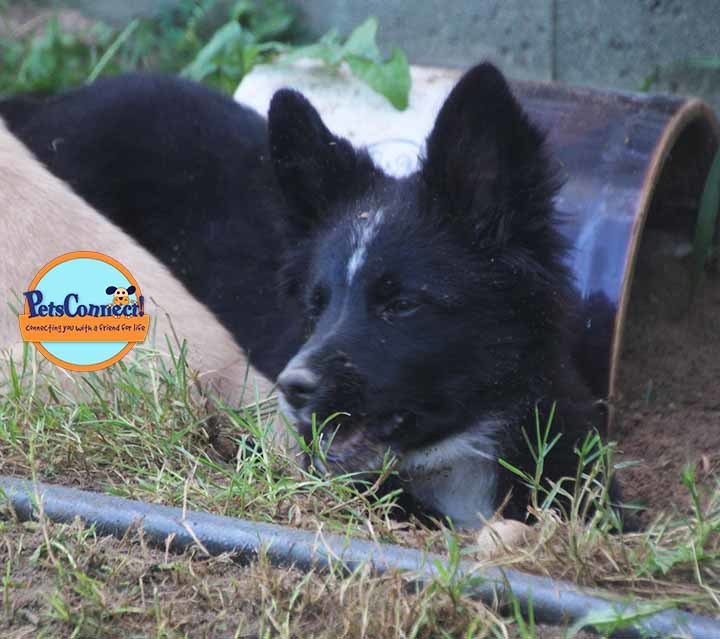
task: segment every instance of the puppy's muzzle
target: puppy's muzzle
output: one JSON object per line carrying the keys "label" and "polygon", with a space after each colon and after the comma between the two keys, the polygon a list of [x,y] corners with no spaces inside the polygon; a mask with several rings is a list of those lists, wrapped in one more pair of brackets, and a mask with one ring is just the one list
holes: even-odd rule
{"label": "puppy's muzzle", "polygon": [[319,377],[309,369],[304,367],[287,367],[280,375],[277,380],[278,386],[284,397],[286,402],[294,409],[299,411],[307,406],[311,403],[317,392],[318,388]]}

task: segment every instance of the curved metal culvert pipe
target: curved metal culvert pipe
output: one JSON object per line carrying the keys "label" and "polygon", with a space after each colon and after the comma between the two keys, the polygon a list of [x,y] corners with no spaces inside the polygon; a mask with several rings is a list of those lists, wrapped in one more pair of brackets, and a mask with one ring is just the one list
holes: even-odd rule
{"label": "curved metal culvert pipe", "polygon": [[[71,522],[78,516],[88,525],[94,525],[99,533],[123,537],[128,530],[142,526],[146,539],[163,547],[168,536],[173,536],[172,548],[181,550],[199,542],[212,554],[237,553],[241,559],[252,560],[263,548],[272,565],[293,566],[304,570],[327,567],[331,562],[351,570],[364,563],[369,564],[377,575],[396,569],[412,573],[418,583],[426,582],[438,575],[437,565],[447,563],[446,557],[394,545],[355,540],[332,534],[321,535],[274,524],[259,523],[201,512],[186,511],[184,518],[182,509],[137,501],[65,487],[0,476],[0,489],[4,492],[19,518],[27,521],[35,516],[35,494],[40,496],[45,515],[54,522]],[[532,606],[537,621],[552,624],[572,624],[582,620],[589,612],[637,618],[633,626],[624,628],[613,636],[626,638],[639,637],[686,637],[696,639],[719,639],[720,621],[677,610],[667,610],[646,616],[647,604],[620,600],[607,593],[583,589],[567,582],[526,574],[512,569],[488,568],[479,570],[471,561],[460,561],[457,577],[475,576],[467,594],[488,603],[514,596],[519,601],[524,613]]]}

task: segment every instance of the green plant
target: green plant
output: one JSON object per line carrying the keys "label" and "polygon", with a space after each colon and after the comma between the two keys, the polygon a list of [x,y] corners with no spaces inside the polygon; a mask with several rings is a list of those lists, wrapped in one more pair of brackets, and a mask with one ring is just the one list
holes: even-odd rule
{"label": "green plant", "polygon": [[[555,416],[555,406],[553,405],[545,425],[541,426],[539,412],[535,416],[535,437],[533,442],[523,428],[523,435],[534,462],[534,468],[532,472],[517,468],[503,459],[498,460],[502,466],[520,478],[530,490],[530,509],[536,517],[542,517],[542,513],[555,510],[570,525],[570,550],[575,555],[579,554],[576,533],[586,528],[588,523],[598,534],[605,535],[622,529],[623,524],[619,514],[610,502],[611,475],[622,465],[615,465],[613,461],[614,443],[604,443],[597,432],[589,432],[583,440],[577,442],[573,449],[578,461],[574,477],[563,477],[554,482],[544,478],[544,469],[549,456],[563,434],[557,432],[551,438],[552,426]],[[631,506],[624,506],[630,511]]]}
{"label": "green plant", "polygon": [[354,74],[400,109],[407,107],[410,84],[409,66],[405,54],[394,48],[389,59],[384,59],[376,43],[377,19],[370,18],[354,30],[343,43],[336,31],[331,31],[315,43],[303,44],[297,42],[294,15],[282,0],[259,1],[239,0],[231,4],[218,27],[210,27],[220,7],[216,0],[183,1],[153,18],[136,18],[119,30],[97,22],[89,32],[80,34],[62,29],[56,17],[49,20],[41,32],[22,39],[0,38],[0,53],[4,62],[0,69],[0,93],[40,92],[53,93],[65,88],[95,81],[98,77],[136,70],[150,70],[167,73],[178,73],[183,77],[202,82],[227,93],[232,93],[245,75],[257,64],[272,62],[279,57],[287,61],[308,58],[318,59],[333,70],[345,62]]}
{"label": "green plant", "polygon": [[[533,443],[523,427],[522,432],[523,436],[534,462],[534,468],[532,474],[514,466],[502,458],[498,460],[502,466],[520,478],[530,489],[532,507],[537,511],[545,509],[555,501],[559,490],[559,486],[549,488],[543,484],[545,462],[548,456],[561,437],[562,433],[556,433],[551,440],[550,435],[555,414],[555,405],[553,405],[544,428],[541,424],[539,409],[535,409],[535,439]],[[544,496],[540,502],[540,495]]]}
{"label": "green plant", "polygon": [[[25,613],[35,615],[52,636],[105,636],[120,627],[130,636],[193,636],[202,632],[194,623],[234,621],[227,633],[230,637],[240,625],[269,629],[258,636],[379,636],[400,619],[405,637],[542,636],[529,609],[521,610],[511,598],[505,615],[470,598],[483,576],[459,570],[461,560],[477,557],[476,536],[446,527],[430,532],[415,522],[394,522],[390,517],[394,495],[376,498],[375,487],[392,469],[390,460],[373,482],[353,476],[319,476],[299,470],[273,447],[266,406],[252,405],[236,410],[199,401],[190,391],[195,379],[185,360],[186,344],[179,344],[170,362],[157,356],[150,345],[138,347],[137,358],[75,380],[73,392],[56,383],[56,372],[30,345],[16,367],[3,359],[8,385],[0,388],[0,472],[62,483],[80,483],[89,488],[128,497],[227,515],[288,524],[321,533],[328,531],[398,543],[445,554],[447,561],[433,564],[437,577],[424,588],[411,586],[399,575],[374,576],[359,568],[350,576],[337,571],[327,576],[290,574],[259,561],[246,569],[222,558],[205,558],[200,549],[178,557],[134,539],[114,540],[83,530],[79,523],[63,526],[43,521],[23,524],[0,512],[1,558],[5,559],[1,624],[9,624],[10,634],[26,625]],[[688,516],[662,515],[640,533],[608,533],[610,517],[603,480],[612,450],[594,434],[576,444],[580,469],[558,487],[542,479],[558,435],[539,418],[527,436],[539,467],[522,476],[534,489],[535,534],[527,544],[490,560],[495,563],[612,590],[621,597],[653,597],[632,617],[621,608],[582,620],[604,632],[625,627],[650,612],[675,606],[717,616],[720,599],[720,485],[706,498],[691,466],[681,476],[692,502]],[[317,422],[308,452],[323,455],[322,435],[333,426]],[[189,599],[202,615],[184,615]],[[227,441],[232,452],[220,454],[219,440]],[[598,514],[586,517],[587,503],[593,503]],[[37,591],[32,607],[26,593]],[[39,634],[32,623],[27,636]]]}
{"label": "green plant", "polygon": [[192,59],[180,70],[180,75],[196,81],[204,82],[227,92],[233,92],[240,80],[257,64],[269,61],[274,55],[290,46],[287,42],[292,39],[293,15],[284,3],[272,2],[256,4],[247,0],[240,0],[231,6],[225,22],[211,34],[206,43],[199,47]]}
{"label": "green plant", "polygon": [[318,42],[302,46],[289,45],[272,39],[285,34],[293,22],[289,13],[268,14],[262,19],[254,14],[256,19],[247,26],[243,26],[243,17],[249,13],[251,5],[244,1],[238,3],[231,15],[231,19],[219,28],[191,62],[181,71],[181,75],[197,81],[205,81],[228,90],[234,89],[241,78],[257,64],[269,62],[279,55],[286,61],[305,59],[318,59],[331,68],[336,69],[343,63],[347,63],[352,73],[390,101],[399,110],[407,108],[411,80],[407,58],[400,49],[394,48],[388,61],[384,59],[376,42],[378,23],[375,18],[370,18],[356,28],[343,43],[335,30],[328,32]]}
{"label": "green plant", "polygon": [[389,59],[384,60],[376,42],[378,23],[376,18],[371,17],[353,31],[345,42],[341,42],[336,31],[332,30],[323,36],[317,43],[287,51],[287,59],[315,58],[320,60],[330,67],[337,67],[343,62],[347,63],[353,74],[365,82],[377,92],[385,96],[397,109],[402,110],[407,107],[411,80],[406,56],[400,49],[394,48]]}
{"label": "green plant", "polygon": [[528,608],[527,621],[523,615],[520,603],[517,597],[511,595],[511,605],[513,618],[516,624],[519,639],[536,639],[536,628],[534,610],[531,594],[528,599]]}
{"label": "green plant", "polygon": [[24,41],[0,39],[0,47],[4,63],[0,69],[0,92],[30,92],[53,93],[66,87],[83,83],[104,52],[110,47],[115,37],[114,31],[102,24],[96,24],[84,38],[62,29],[57,18],[51,18],[41,33]]}

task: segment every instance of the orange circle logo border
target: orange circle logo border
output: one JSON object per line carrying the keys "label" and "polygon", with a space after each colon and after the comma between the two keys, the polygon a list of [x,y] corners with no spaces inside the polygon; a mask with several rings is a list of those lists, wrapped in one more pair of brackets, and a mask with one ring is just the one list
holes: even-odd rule
{"label": "orange circle logo border", "polygon": [[[28,290],[34,289],[42,278],[51,270],[62,263],[75,259],[94,259],[109,264],[121,272],[135,288],[138,299],[141,293],[137,282],[128,269],[115,259],[103,253],[92,251],[75,251],[58,256],[46,264],[36,275],[31,282]],[[86,365],[81,365],[65,362],[53,355],[39,342],[33,342],[38,351],[51,362],[64,369],[76,372],[90,372],[102,370],[118,362],[130,352],[136,344],[132,342],[128,343],[122,350],[112,357],[99,363]],[[29,313],[29,306],[26,299],[24,305],[25,314]]]}

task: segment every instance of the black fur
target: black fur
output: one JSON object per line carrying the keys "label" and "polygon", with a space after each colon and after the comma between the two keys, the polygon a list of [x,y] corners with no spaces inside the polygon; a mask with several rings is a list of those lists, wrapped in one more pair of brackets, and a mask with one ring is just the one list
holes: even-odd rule
{"label": "black fur", "polygon": [[206,303],[251,354],[255,365],[268,376],[275,377],[302,341],[302,328],[297,321],[301,308],[291,300],[279,303],[274,274],[279,269],[288,217],[283,199],[277,188],[269,156],[266,123],[258,114],[201,85],[165,76],[131,75],[101,81],[40,102],[19,97],[0,102],[0,113],[9,127],[51,171],[68,183],[83,198],[127,231],[170,267],[196,297]]}
{"label": "black fur", "polygon": [[[549,479],[575,475],[574,443],[604,421],[576,370],[568,348],[574,295],[552,201],[557,186],[541,133],[528,120],[499,72],[486,63],[467,72],[449,96],[429,137],[421,170],[405,179],[392,179],[374,166],[367,153],[331,133],[307,99],[285,89],[273,97],[268,120],[226,98],[193,83],[158,76],[128,76],[97,82],[24,111],[11,101],[0,103],[0,111],[13,131],[62,179],[166,262],[192,292],[220,317],[260,370],[274,379],[299,350],[314,382],[283,389],[302,430],[307,430],[309,412],[322,419],[338,411],[346,411],[327,460],[343,469],[369,470],[388,446],[399,455],[434,444],[490,416],[502,425],[494,435],[500,454],[521,469],[534,467],[520,428],[534,428],[536,408],[544,421],[557,401],[554,431],[563,433],[545,468]],[[497,505],[512,490],[508,514],[522,518],[527,501],[526,488],[498,466]],[[354,279],[346,273],[359,236],[382,210],[380,223]]]}

